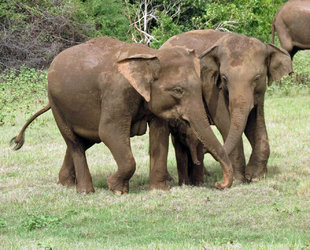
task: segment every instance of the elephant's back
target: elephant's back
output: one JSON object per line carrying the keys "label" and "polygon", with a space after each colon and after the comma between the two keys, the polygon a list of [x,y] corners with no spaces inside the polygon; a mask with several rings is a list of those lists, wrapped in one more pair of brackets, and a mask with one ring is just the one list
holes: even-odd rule
{"label": "elephant's back", "polygon": [[199,55],[207,49],[211,47],[220,39],[224,36],[228,34],[227,33],[216,30],[208,29],[206,30],[195,30],[187,32],[174,36],[165,42],[161,48],[178,47],[185,47],[189,49],[194,49],[197,55]]}
{"label": "elephant's back", "polygon": [[302,48],[305,44],[309,46],[310,42],[310,1],[300,0],[296,0],[288,2],[280,8],[277,14],[275,21],[275,26],[279,21],[279,23],[283,22],[291,38],[294,45]]}
{"label": "elephant's back", "polygon": [[[283,22],[288,26],[295,24],[303,25],[304,20],[310,20],[310,1],[308,0],[292,0],[285,3],[285,4],[281,6],[275,16],[274,20],[275,24],[278,22]],[[307,29],[309,27],[309,23],[308,22],[308,26]]]}
{"label": "elephant's back", "polygon": [[107,73],[111,75],[115,75],[119,74],[117,68],[117,61],[122,58],[132,55],[131,54],[147,52],[154,49],[149,48],[146,46],[135,44],[130,44],[107,37],[101,37],[99,38],[92,39],[84,43],[68,48],[55,57],[50,66],[48,74],[48,78],[49,90],[53,91],[58,85],[78,88],[78,87],[85,88],[89,87],[94,88],[93,84],[98,84],[98,78],[100,74]]}
{"label": "elephant's back", "polygon": [[105,37],[89,40],[88,42],[71,47],[65,50],[55,57],[50,66],[48,74],[49,89],[53,89],[53,85],[58,85],[83,84],[85,80],[89,83],[94,82],[94,78],[97,77],[100,72],[112,70],[114,63],[116,59],[113,53],[122,44],[116,43],[119,41]]}

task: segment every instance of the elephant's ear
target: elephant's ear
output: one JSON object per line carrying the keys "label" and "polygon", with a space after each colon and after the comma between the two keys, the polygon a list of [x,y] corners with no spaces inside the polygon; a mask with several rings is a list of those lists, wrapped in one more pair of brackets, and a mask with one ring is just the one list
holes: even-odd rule
{"label": "elephant's ear", "polygon": [[218,46],[216,45],[212,47],[203,52],[198,58],[200,59],[200,73],[202,81],[208,83],[218,84],[219,71]]}
{"label": "elephant's ear", "polygon": [[129,82],[144,99],[148,102],[150,101],[151,89],[151,84],[153,80],[158,78],[160,68],[160,64],[158,59],[155,55],[149,54],[136,54],[122,59],[118,61],[118,70]]}
{"label": "elephant's ear", "polygon": [[272,44],[268,43],[267,45],[268,55],[268,86],[270,86],[271,85],[273,81],[281,79],[282,76],[293,73],[293,70],[291,58],[287,51]]}

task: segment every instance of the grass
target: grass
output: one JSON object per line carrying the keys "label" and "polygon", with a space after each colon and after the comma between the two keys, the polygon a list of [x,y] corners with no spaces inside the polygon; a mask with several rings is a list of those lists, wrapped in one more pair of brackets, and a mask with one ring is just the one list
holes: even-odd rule
{"label": "grass", "polygon": [[[290,83],[287,91],[283,91],[280,85],[276,85],[266,96],[266,119],[271,149],[271,154],[268,165],[268,173],[265,179],[255,183],[235,185],[229,190],[220,191],[213,188],[215,181],[223,179],[219,165],[208,155],[205,162],[212,176],[205,179],[205,185],[201,187],[178,186],[173,148],[170,148],[168,163],[169,171],[174,178],[169,192],[159,191],[148,192],[148,136],[135,137],[131,139],[133,152],[137,163],[137,170],[130,182],[130,195],[117,196],[108,190],[106,180],[108,176],[116,170],[116,165],[108,149],[101,143],[86,151],[96,193],[85,196],[76,193],[74,188],[68,189],[57,184],[57,177],[65,152],[65,144],[55,124],[50,111],[39,118],[27,129],[25,146],[17,152],[12,151],[8,145],[9,140],[16,135],[29,115],[42,107],[46,101],[46,93],[42,85],[44,78],[31,86],[32,92],[23,85],[17,90],[19,98],[15,98],[14,84],[8,89],[5,84],[10,80],[2,81],[3,96],[14,95],[5,110],[0,128],[0,249],[86,249],[209,249],[213,248],[232,249],[310,249],[310,98],[309,87],[304,84],[292,83],[297,77],[293,76],[284,80]],[[250,147],[245,139],[246,156],[249,157]],[[300,60],[308,59],[308,54],[302,54]]]}

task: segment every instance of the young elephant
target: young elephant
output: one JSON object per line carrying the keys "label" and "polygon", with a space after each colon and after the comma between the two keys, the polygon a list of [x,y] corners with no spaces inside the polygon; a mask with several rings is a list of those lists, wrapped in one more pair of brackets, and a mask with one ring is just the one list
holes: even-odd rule
{"label": "young elephant", "polygon": [[198,139],[192,129],[187,126],[173,122],[169,123],[170,132],[172,136],[172,141],[175,149],[177,164],[178,169],[179,185],[185,184],[186,185],[190,185],[199,186],[203,184],[203,178],[204,174],[209,175],[208,171],[205,168],[203,162],[203,157],[206,149],[203,145]]}
{"label": "young elephant", "polygon": [[[220,187],[229,187],[232,183],[232,166],[227,155],[210,128],[204,110],[202,98],[202,85],[199,76],[200,72],[197,68],[199,61],[192,52],[181,48],[169,48],[158,51],[139,44],[129,44],[106,37],[94,39],[61,52],[52,62],[48,74],[48,91],[49,105],[34,115],[24,127],[19,135],[14,141],[21,147],[24,130],[34,118],[51,108],[58,127],[67,145],[66,153],[62,167],[59,173],[59,182],[66,186],[76,185],[77,192],[82,193],[95,192],[86,160],[85,151],[94,144],[102,142],[109,148],[118,166],[118,171],[108,178],[108,185],[111,190],[120,194],[129,192],[129,180],[135,171],[136,164],[131,151],[130,142],[130,136],[145,134],[148,120],[151,124],[157,119],[170,120],[177,120],[190,126],[198,137],[221,163],[224,174],[224,184],[216,184]],[[164,180],[156,173],[167,173],[166,165],[158,165],[156,169],[151,169],[150,176],[150,188],[168,189]],[[163,129],[161,136],[166,136]],[[196,117],[191,116],[195,111]]]}
{"label": "young elephant", "polygon": [[310,49],[310,0],[292,0],[285,3],[278,11],[275,16],[273,20],[272,27],[272,43],[274,43],[275,30],[278,34],[281,45],[284,49],[288,51],[292,59],[299,50]]}
{"label": "young elephant", "polygon": [[[279,79],[283,76],[292,72],[292,66],[290,56],[286,51],[271,44],[265,44],[257,39],[233,33],[228,33],[212,30],[196,30],[177,35],[169,39],[159,50],[175,47],[179,47],[193,49],[204,59],[201,65],[201,78],[203,82],[203,93],[208,113],[222,135],[225,141],[224,148],[229,155],[233,164],[234,172],[234,177],[238,180],[243,181],[244,177],[249,181],[253,180],[265,174],[267,170],[267,163],[269,156],[269,146],[264,115],[264,97],[266,89],[266,81],[268,77],[268,87],[275,80]],[[252,153],[249,162],[245,168],[245,160],[242,143],[242,135],[244,131],[252,147]]]}

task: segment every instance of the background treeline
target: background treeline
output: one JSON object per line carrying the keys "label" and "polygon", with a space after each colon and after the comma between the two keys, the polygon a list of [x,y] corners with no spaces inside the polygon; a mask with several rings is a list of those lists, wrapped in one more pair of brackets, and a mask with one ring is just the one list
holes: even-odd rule
{"label": "background treeline", "polygon": [[215,0],[211,1],[205,0],[141,0],[137,1],[123,0],[5,0],[0,2],[0,70],[13,67],[18,68],[22,65],[26,65],[30,67],[45,68],[59,52],[66,48],[94,37],[105,35],[113,37],[123,41],[145,43],[152,47],[157,48],[170,37],[178,33],[194,29],[201,29],[210,28],[241,33],[258,38],[265,42],[270,41],[271,22],[275,13],[286,0]]}

